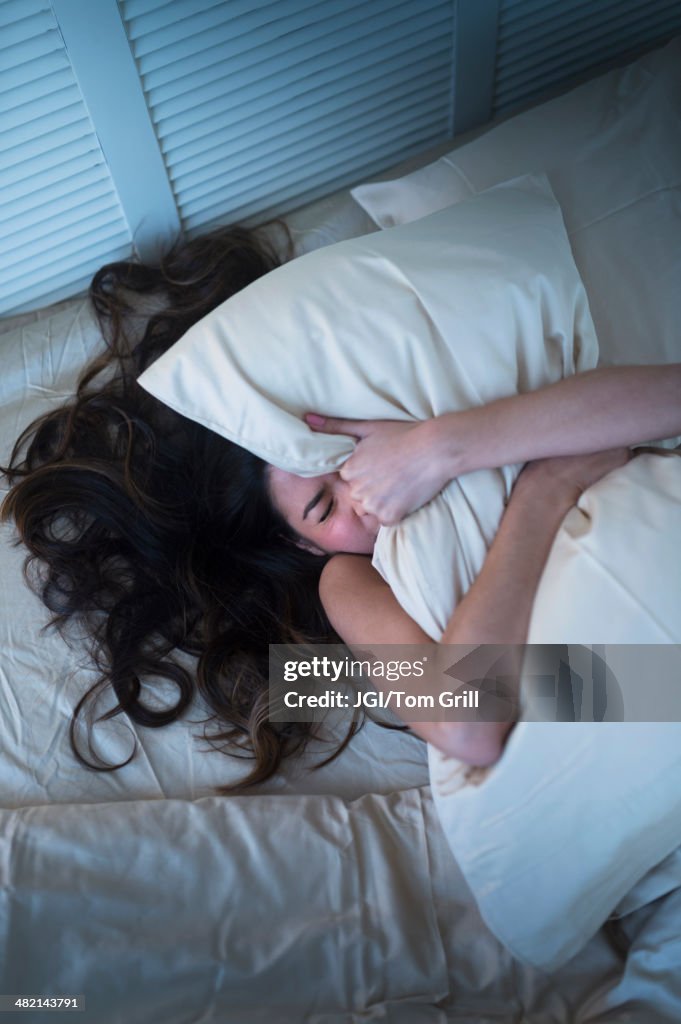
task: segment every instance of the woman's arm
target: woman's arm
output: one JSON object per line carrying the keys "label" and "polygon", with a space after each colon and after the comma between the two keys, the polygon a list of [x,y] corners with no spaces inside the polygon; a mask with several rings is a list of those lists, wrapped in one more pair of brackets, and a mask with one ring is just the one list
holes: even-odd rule
{"label": "woman's arm", "polygon": [[[608,472],[627,461],[630,453],[622,449],[583,457],[550,459],[528,465],[519,477],[497,533],[479,575],[454,612],[441,639],[441,644],[520,645],[508,653],[513,663],[505,666],[504,675],[519,675],[521,646],[526,640],[534,596],[556,532],[569,508],[575,504],[583,490]],[[338,554],[327,563],[320,582],[320,597],[333,627],[349,646],[427,642],[431,640],[399,605],[392,593],[366,557]],[[414,732],[448,754],[475,765],[487,765],[498,759],[513,722],[468,723],[464,722],[427,723],[406,721]]]}
{"label": "woman's arm", "polygon": [[438,457],[449,480],[463,472],[555,456],[584,454],[681,434],[681,367],[681,363],[662,366],[638,366],[602,368],[578,374],[536,391],[502,399],[465,412],[466,422],[461,436],[460,413],[446,414],[431,422],[436,428]]}
{"label": "woman's arm", "polygon": [[531,393],[504,398],[477,408],[443,415],[423,422],[357,421],[308,416],[306,421],[315,430],[353,435],[360,439],[355,451],[341,469],[341,476],[351,484],[353,497],[384,524],[393,524],[431,499],[453,478],[472,471],[554,456],[587,453],[681,434],[681,363],[664,366],[607,368],[587,371]]}

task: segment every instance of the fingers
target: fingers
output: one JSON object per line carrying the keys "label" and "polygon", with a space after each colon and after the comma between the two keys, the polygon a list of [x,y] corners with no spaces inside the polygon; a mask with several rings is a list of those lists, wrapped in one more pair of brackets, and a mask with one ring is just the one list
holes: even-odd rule
{"label": "fingers", "polygon": [[315,431],[333,434],[342,434],[354,437],[360,439],[365,436],[368,424],[367,421],[326,417],[320,415],[315,413],[309,413],[304,416],[305,421],[310,428]]}

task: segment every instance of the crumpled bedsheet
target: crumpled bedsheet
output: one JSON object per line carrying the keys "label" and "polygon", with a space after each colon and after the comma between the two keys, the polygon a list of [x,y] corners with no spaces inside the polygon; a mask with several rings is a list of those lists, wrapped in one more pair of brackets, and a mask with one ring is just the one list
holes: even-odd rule
{"label": "crumpled bedsheet", "polygon": [[[681,945],[676,936],[681,890],[675,888],[659,901],[629,910],[617,923],[621,952],[601,931],[577,958],[551,976],[516,962],[483,925],[471,895],[439,829],[428,786],[385,796],[369,795],[350,802],[327,796],[271,796],[148,801],[28,808],[0,812],[0,991],[7,993],[84,995],[86,1012],[60,1017],[86,1024],[265,1024],[358,1024],[369,1020],[400,1024],[521,1024],[670,1023],[681,1018]],[[2,1019],[36,1022],[44,1016],[27,1012]],[[679,861],[668,869],[681,882]],[[623,973],[625,947],[631,948]]]}

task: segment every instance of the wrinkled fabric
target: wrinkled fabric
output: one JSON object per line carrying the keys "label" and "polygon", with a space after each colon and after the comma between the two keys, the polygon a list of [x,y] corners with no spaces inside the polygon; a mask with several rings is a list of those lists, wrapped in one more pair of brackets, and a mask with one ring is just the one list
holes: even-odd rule
{"label": "wrinkled fabric", "polygon": [[620,962],[601,940],[563,982],[518,966],[485,928],[439,830],[427,787],[347,803],[335,797],[262,796],[253,798],[148,801],[22,809],[0,813],[0,980],[4,992],[67,992],[86,996],[85,1024],[212,1022],[337,1022],[373,1020],[470,1024],[517,1019],[527,1010],[566,1024],[577,1019],[580,1004],[619,976]]}
{"label": "wrinkled fabric", "polygon": [[[537,591],[528,639],[531,644],[611,645],[610,670],[624,679],[638,664],[638,684],[626,699],[629,721],[533,722],[531,700],[523,701],[522,721],[513,730],[501,759],[477,785],[467,785],[465,767],[430,748],[430,771],[436,805],[452,850],[474,894],[486,922],[517,958],[551,971],[575,955],[623,901],[636,902],[636,885],[653,900],[674,886],[651,891],[658,867],[681,843],[681,722],[661,719],[646,702],[650,674],[656,667],[647,645],[671,645],[664,661],[671,685],[681,677],[681,456],[672,453],[640,455],[584,493],[559,530]],[[532,672],[532,650],[526,662]]]}

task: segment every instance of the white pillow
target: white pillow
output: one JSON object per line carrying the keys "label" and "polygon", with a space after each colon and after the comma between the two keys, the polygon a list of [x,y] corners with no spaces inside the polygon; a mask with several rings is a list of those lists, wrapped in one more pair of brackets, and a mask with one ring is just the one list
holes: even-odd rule
{"label": "white pillow", "polygon": [[[466,785],[466,768],[430,747],[429,760],[433,796],[447,839],[489,927],[516,957],[545,970],[554,970],[577,953],[623,900],[632,903],[631,890],[681,843],[681,731],[677,702],[664,690],[681,677],[681,456],[669,452],[664,455],[642,454],[586,491],[558,530],[535,599],[528,639],[529,644],[571,644],[570,664],[584,684],[574,723],[523,721],[515,727],[499,764],[474,786]],[[624,721],[595,722],[590,660],[582,644],[602,645],[608,668],[620,688]],[[533,718],[530,694],[523,703],[525,717]],[[532,672],[534,649],[530,647],[528,661]]]}
{"label": "white pillow", "polygon": [[616,69],[553,99],[533,107],[494,126],[470,142],[456,147],[438,160],[410,174],[395,180],[360,185],[350,190],[353,197],[381,228],[394,226],[426,215],[514,176],[559,168],[598,150],[617,135],[619,126],[632,107],[647,100],[653,77],[635,63],[625,69]]}
{"label": "white pillow", "polygon": [[644,60],[580,86],[571,92],[518,115],[419,170],[397,180],[359,186],[351,194],[379,226],[386,228],[423,217],[518,174],[545,172],[562,209],[576,265],[584,282],[599,341],[602,364],[671,362],[681,358],[678,330],[681,313],[681,103],[681,37],[656,54],[656,61]]}
{"label": "white pillow", "polygon": [[[180,413],[203,424],[281,468],[309,477],[337,469],[355,446],[350,438],[312,433],[301,418],[308,409],[343,417],[417,419],[485,403],[498,397],[533,389],[596,364],[597,344],[583,288],[573,262],[560,211],[546,179],[538,176],[512,181],[416,223],[331,246],[286,264],[234,296],[195,326],[139,378],[142,386]],[[405,608],[431,637],[440,637],[455,604],[476,577],[493,538],[518,467],[471,473],[452,482],[440,496],[399,525],[380,530],[373,560]]]}
{"label": "white pillow", "polygon": [[419,219],[447,206],[471,197],[479,191],[473,187],[459,170],[455,161],[459,151],[455,150],[431,163],[399,178],[356,186],[350,191],[353,198],[379,228],[389,228]]}

